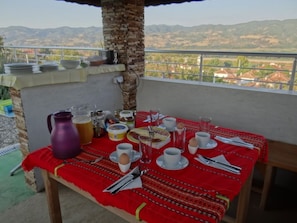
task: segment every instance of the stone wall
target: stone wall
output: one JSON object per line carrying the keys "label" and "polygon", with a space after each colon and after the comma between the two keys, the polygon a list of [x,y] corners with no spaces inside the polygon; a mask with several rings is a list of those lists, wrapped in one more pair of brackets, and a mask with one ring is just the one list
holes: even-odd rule
{"label": "stone wall", "polygon": [[136,96],[138,80],[138,76],[143,76],[144,72],[144,0],[134,1],[136,0],[117,0],[119,1],[102,0],[102,12],[103,26],[104,44],[106,49],[116,51],[118,55],[118,62],[126,65],[126,72],[123,73],[124,78],[124,82],[122,85],[123,102],[124,100],[123,109],[136,109]]}
{"label": "stone wall", "polygon": [[[17,90],[13,88],[9,88],[9,89],[13,104],[13,108],[15,115],[16,129],[17,127],[18,133],[20,146],[20,150],[22,154],[23,157],[26,157],[29,153],[29,143],[27,130],[24,112],[21,98],[21,94],[20,90]],[[25,180],[27,184],[32,190],[37,192],[35,177],[34,171],[28,171],[30,172],[25,171],[24,173],[25,177]]]}

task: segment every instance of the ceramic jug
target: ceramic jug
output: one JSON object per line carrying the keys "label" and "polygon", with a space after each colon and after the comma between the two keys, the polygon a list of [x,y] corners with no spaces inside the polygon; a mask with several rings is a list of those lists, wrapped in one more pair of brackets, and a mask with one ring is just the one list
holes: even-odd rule
{"label": "ceramic jug", "polygon": [[[55,158],[61,159],[65,159],[72,158],[78,155],[81,151],[79,134],[76,128],[72,122],[72,116],[71,112],[67,111],[59,111],[52,114],[48,115],[47,120],[48,129],[51,134],[51,142],[53,154]],[[52,128],[52,116],[54,118],[55,124]]]}

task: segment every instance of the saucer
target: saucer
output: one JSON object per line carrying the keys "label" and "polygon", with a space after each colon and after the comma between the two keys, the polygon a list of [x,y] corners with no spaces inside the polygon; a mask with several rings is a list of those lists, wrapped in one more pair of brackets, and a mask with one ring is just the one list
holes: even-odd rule
{"label": "saucer", "polygon": [[[134,162],[141,158],[141,153],[137,151],[133,150],[132,151],[132,162]],[[118,160],[117,151],[115,151],[111,153],[109,157],[111,161],[116,162],[114,163],[118,163]]]}
{"label": "saucer", "polygon": [[187,158],[183,156],[181,156],[181,160],[179,161],[177,166],[175,167],[169,168],[165,166],[164,161],[164,156],[162,155],[160,156],[156,159],[156,161],[157,165],[162,168],[168,170],[181,170],[188,166],[189,164],[189,162]]}
{"label": "saucer", "polygon": [[217,146],[217,142],[215,140],[211,139],[210,139],[209,143],[205,146],[207,147],[200,147],[199,145],[199,149],[212,149],[216,147]]}

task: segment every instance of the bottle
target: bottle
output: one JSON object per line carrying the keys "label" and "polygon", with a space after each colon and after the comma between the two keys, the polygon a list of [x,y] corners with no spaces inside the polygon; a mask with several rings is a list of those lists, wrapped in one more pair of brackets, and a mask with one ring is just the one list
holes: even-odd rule
{"label": "bottle", "polygon": [[92,112],[92,117],[94,134],[94,138],[97,138],[102,137],[106,133],[105,129],[105,125],[104,120],[105,122],[105,116],[102,110],[99,110]]}

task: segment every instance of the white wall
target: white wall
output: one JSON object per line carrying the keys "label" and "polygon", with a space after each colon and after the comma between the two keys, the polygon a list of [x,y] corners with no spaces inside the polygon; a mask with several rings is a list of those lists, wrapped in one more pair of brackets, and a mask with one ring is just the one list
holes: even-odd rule
{"label": "white wall", "polygon": [[204,83],[174,80],[150,78],[146,77],[141,79],[139,88],[137,94],[137,110],[148,110],[151,108],[159,108],[163,114],[186,118],[194,120],[198,120],[200,116],[211,115],[213,124],[240,130],[256,133],[264,136],[269,139],[285,142],[297,145],[297,94],[274,92],[267,90],[258,91],[248,88],[232,87],[224,85],[216,85]]}
{"label": "white wall", "polygon": [[[54,112],[68,108],[74,105],[87,103],[91,104],[95,104],[103,110],[108,110],[113,111],[122,107],[123,103],[122,98],[122,94],[118,86],[112,83],[113,77],[119,74],[119,72],[112,72],[114,73],[109,73],[94,75],[88,75],[87,82],[52,85],[41,86],[21,89],[21,95],[26,123],[28,133],[29,147],[30,152],[50,144],[50,134],[47,125],[47,116]],[[38,190],[43,189],[43,185],[39,171],[36,171],[36,177]]]}

